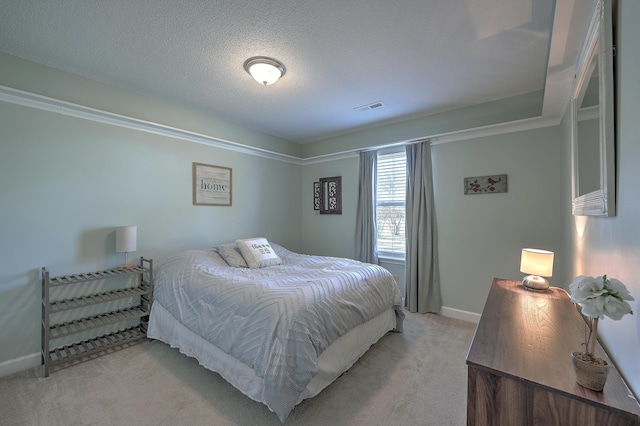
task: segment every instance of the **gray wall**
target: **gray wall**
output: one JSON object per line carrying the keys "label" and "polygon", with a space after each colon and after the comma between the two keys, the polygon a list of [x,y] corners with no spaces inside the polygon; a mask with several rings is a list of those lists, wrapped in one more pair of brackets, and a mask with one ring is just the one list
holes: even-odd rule
{"label": "gray wall", "polygon": [[[358,177],[359,161],[357,155],[352,157],[334,161],[305,165],[302,172],[302,207],[301,218],[302,222],[301,233],[302,244],[305,251],[311,254],[337,256],[355,258],[355,214],[357,206]],[[322,214],[313,210],[313,182],[325,177],[342,176],[342,215]]]}
{"label": "gray wall", "polygon": [[[443,306],[473,313],[481,313],[493,278],[522,279],[519,267],[521,249],[525,247],[543,248],[556,252],[554,275],[550,280],[553,285],[566,285],[571,279],[566,266],[570,259],[564,248],[562,221],[570,200],[564,194],[564,165],[568,158],[561,142],[558,125],[551,127],[433,145],[434,191],[439,237],[439,251]],[[302,233],[304,246],[321,254],[339,253],[345,256],[355,256],[354,246],[358,158],[351,158],[309,165],[303,168],[303,188]],[[342,216],[320,215],[312,210],[311,183],[319,177],[343,175],[343,194],[345,201]],[[463,195],[463,177],[488,175],[508,174],[508,192],[503,194]],[[392,265],[384,265],[398,275],[402,269]]]}
{"label": "gray wall", "polygon": [[[435,202],[437,211],[442,292],[444,306],[474,312],[481,312],[493,278],[521,279],[523,275],[519,270],[521,249],[527,247],[547,249],[555,253],[553,277],[548,278],[552,285],[566,284],[568,277],[564,267],[567,261],[567,254],[563,252],[563,242],[561,230],[562,188],[561,174],[563,161],[557,126],[437,145],[433,149]],[[463,195],[463,177],[508,174],[508,193]]]}
{"label": "gray wall", "polygon": [[[617,216],[612,218],[578,217],[570,216],[569,223],[573,249],[572,263],[573,275],[585,275],[597,276],[605,274],[623,281],[636,300],[631,304],[635,315],[628,315],[617,321],[606,318],[600,322],[599,329],[601,339],[637,396],[640,391],[640,307],[640,219],[640,193],[637,183],[640,179],[640,127],[638,99],[640,99],[640,50],[637,42],[640,38],[640,28],[636,22],[640,14],[640,2],[629,0],[621,0],[618,7],[618,34],[616,64],[617,177]],[[570,145],[570,138],[565,137],[565,144]],[[568,120],[566,116],[563,126],[568,126]]]}
{"label": "gray wall", "polygon": [[[180,250],[207,247],[241,237],[264,236],[294,250],[300,250],[301,206],[301,166],[100,123],[0,101],[0,191],[2,195],[0,233],[0,364],[25,357],[27,366],[39,361],[40,331],[40,287],[39,268],[45,266],[55,275],[113,268],[124,261],[124,255],[115,253],[115,226],[138,225],[137,251],[129,256],[147,256],[157,261]],[[192,161],[231,167],[233,171],[233,205],[229,207],[192,206]]]}

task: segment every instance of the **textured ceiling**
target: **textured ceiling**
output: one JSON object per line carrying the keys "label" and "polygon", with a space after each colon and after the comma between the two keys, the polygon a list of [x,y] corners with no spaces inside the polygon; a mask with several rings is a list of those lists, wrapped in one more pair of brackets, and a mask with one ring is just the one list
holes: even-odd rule
{"label": "textured ceiling", "polygon": [[[545,89],[555,8],[555,0],[313,0],[250,0],[0,0],[0,51],[141,94],[205,110],[237,124],[299,143],[316,141],[374,125],[408,119]],[[273,86],[259,86],[243,69],[244,60],[252,56],[271,56],[286,64],[287,74]],[[352,109],[372,102],[383,102],[384,107],[360,113]]]}

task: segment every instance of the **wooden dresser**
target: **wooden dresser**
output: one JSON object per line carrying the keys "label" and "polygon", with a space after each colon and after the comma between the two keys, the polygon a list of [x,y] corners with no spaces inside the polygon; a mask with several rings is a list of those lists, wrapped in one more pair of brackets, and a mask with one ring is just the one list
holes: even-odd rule
{"label": "wooden dresser", "polygon": [[576,383],[570,355],[573,351],[583,350],[584,322],[565,290],[552,287],[543,293],[526,290],[520,282],[495,278],[493,283],[467,357],[468,377],[467,425],[545,425],[569,426],[640,425],[640,406],[598,343],[596,353],[610,362],[611,369],[603,392],[593,392]]}

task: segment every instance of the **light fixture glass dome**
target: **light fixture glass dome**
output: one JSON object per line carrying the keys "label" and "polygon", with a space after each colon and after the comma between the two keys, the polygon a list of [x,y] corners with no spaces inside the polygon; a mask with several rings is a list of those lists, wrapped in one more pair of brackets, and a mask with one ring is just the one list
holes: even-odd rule
{"label": "light fixture glass dome", "polygon": [[259,83],[265,85],[270,85],[276,82],[285,74],[286,70],[283,64],[272,58],[259,56],[247,59],[244,64],[245,70]]}

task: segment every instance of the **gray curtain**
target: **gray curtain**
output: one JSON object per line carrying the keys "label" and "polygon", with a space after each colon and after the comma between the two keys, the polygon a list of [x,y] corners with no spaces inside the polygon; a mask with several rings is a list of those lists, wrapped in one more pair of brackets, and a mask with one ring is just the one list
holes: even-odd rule
{"label": "gray curtain", "polygon": [[406,243],[405,281],[406,295],[405,303],[411,312],[425,313],[430,312],[439,313],[442,305],[441,299],[437,244],[437,233],[433,191],[432,172],[431,147],[430,140],[406,146],[407,158],[406,226]]}
{"label": "gray curtain", "polygon": [[374,150],[373,151],[360,152],[359,177],[359,185],[356,224],[356,253],[359,260],[363,262],[377,264],[378,262],[376,243],[377,232],[375,211],[376,207],[375,186],[377,159],[377,154]]}

